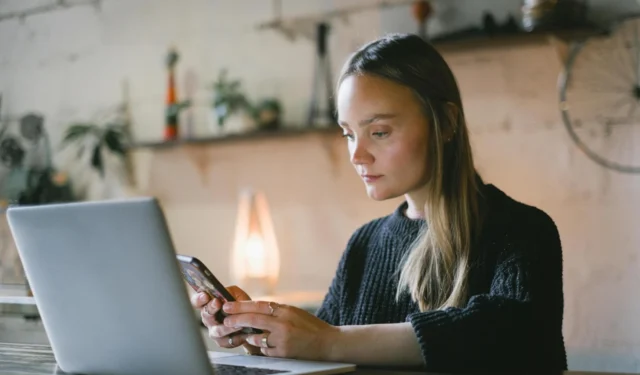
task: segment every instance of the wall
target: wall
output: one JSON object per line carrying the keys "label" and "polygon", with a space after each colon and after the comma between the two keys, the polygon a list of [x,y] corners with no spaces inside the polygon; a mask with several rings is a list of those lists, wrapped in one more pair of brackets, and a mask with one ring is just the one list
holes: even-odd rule
{"label": "wall", "polygon": [[[166,84],[165,57],[170,46],[177,46],[181,56],[177,70],[180,97],[193,99],[194,135],[206,133],[209,113],[210,88],[220,69],[228,68],[231,77],[241,77],[243,86],[253,99],[274,95],[286,103],[285,122],[300,126],[306,113],[307,95],[310,91],[315,50],[313,44],[300,38],[290,42],[274,31],[257,31],[255,26],[274,17],[269,1],[250,1],[251,6],[238,6],[232,1],[190,0],[184,3],[167,0],[151,1],[105,0],[100,11],[87,7],[78,7],[46,15],[29,17],[21,24],[17,19],[0,23],[0,43],[3,47],[0,84],[5,93],[4,110],[14,114],[35,108],[47,114],[52,127],[52,135],[55,140],[66,122],[95,115],[96,109],[106,110],[121,102],[123,80],[128,81],[136,137],[143,140],[160,139],[162,133],[163,115],[162,109]],[[349,26],[341,23],[333,30],[332,53],[337,65],[355,46],[376,36],[379,30],[379,18],[377,12],[366,12],[351,19]],[[326,9],[326,3],[320,0],[284,0],[283,7],[284,16],[293,16]],[[10,0],[0,4],[0,11],[27,8],[30,2]],[[367,2],[362,0],[343,1],[346,6]],[[33,82],[48,82],[38,85],[34,91]]]}
{"label": "wall", "polygon": [[[518,19],[523,1],[515,0],[448,0],[444,1],[434,1],[434,14],[439,15],[428,22],[428,35],[437,35],[457,30],[471,26],[479,26],[485,10],[491,13],[499,24],[504,23],[511,14]],[[590,11],[590,19],[598,24],[605,25],[620,16],[632,13],[638,13],[640,9],[639,3],[635,0],[587,0]],[[381,28],[386,32],[416,32],[415,23],[409,13],[400,8],[390,8],[382,12],[381,19]]]}
{"label": "wall", "polygon": [[[640,178],[607,171],[588,160],[571,142],[559,117],[556,84],[561,66],[554,49],[545,44],[509,48],[446,53],[461,87],[478,167],[483,176],[515,198],[546,210],[556,221],[563,242],[566,307],[564,328],[571,369],[640,372],[640,301],[637,297],[640,237],[636,230],[640,215]],[[188,2],[107,0],[101,13],[84,7],[27,19],[23,25],[13,21],[0,22],[0,91],[6,94],[5,109],[13,113],[36,109],[46,113],[54,140],[68,121],[112,105],[120,99],[120,83],[126,77],[130,82],[136,136],[147,139],[160,137],[164,80],[162,60],[169,44],[174,43],[181,49],[180,76],[195,73],[200,103],[207,102],[206,88],[221,66],[228,66],[243,79],[251,95],[278,95],[285,101],[287,122],[302,125],[312,71],[313,48],[304,41],[288,42],[271,32],[257,33],[251,26],[270,17],[267,2],[251,2],[253,8],[230,1],[192,0]],[[282,291],[325,289],[349,234],[359,225],[394,208],[397,202],[371,203],[351,168],[341,139],[310,136],[278,142],[256,142],[138,154],[137,159],[143,189],[162,198],[178,250],[200,256],[224,279],[228,277],[227,266],[238,189],[249,185],[262,189],[267,193],[283,257]],[[365,13],[335,28],[332,53],[336,69],[352,47],[385,31],[409,31],[411,21],[401,9]],[[285,11],[293,15],[326,8],[328,1],[285,1]],[[609,6],[619,11],[635,10],[635,2],[593,1],[595,7]],[[456,1],[469,19],[479,19],[477,1]],[[207,112],[203,106],[194,113],[200,132],[205,132]],[[516,1],[492,1],[493,10],[514,9]],[[18,4],[0,1],[0,11]],[[194,160],[206,160],[204,169],[198,170]]]}

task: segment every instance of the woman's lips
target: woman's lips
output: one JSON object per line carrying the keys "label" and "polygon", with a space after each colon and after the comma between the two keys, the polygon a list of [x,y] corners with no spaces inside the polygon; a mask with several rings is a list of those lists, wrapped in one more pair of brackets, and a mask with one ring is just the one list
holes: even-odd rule
{"label": "woman's lips", "polygon": [[361,175],[361,176],[366,183],[371,183],[375,182],[381,178],[382,177],[384,177],[381,175]]}

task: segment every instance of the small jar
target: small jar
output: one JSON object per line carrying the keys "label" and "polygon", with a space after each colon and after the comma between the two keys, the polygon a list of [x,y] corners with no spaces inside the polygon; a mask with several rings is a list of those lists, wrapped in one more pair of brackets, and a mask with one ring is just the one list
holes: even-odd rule
{"label": "small jar", "polygon": [[522,26],[524,30],[528,32],[535,31],[554,30],[572,28],[586,25],[587,0],[523,0],[521,11],[522,11]]}

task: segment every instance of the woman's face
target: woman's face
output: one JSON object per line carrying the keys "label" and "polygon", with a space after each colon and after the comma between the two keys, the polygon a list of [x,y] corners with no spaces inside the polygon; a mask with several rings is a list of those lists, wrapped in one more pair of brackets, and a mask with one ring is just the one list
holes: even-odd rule
{"label": "woman's face", "polygon": [[376,200],[390,199],[422,189],[428,181],[427,160],[427,148],[428,123],[420,102],[409,88],[386,79],[368,75],[353,75],[344,79],[339,88],[337,98],[338,121],[347,138],[351,162],[363,180],[369,197]]}

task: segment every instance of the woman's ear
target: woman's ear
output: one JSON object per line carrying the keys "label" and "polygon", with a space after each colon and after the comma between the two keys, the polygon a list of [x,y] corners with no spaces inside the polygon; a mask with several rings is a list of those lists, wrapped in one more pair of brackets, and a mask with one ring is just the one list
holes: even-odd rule
{"label": "woman's ear", "polygon": [[450,102],[446,102],[445,110],[447,118],[447,125],[442,130],[443,135],[443,139],[447,142],[451,141],[456,134],[459,121],[460,112],[460,108],[454,103]]}

